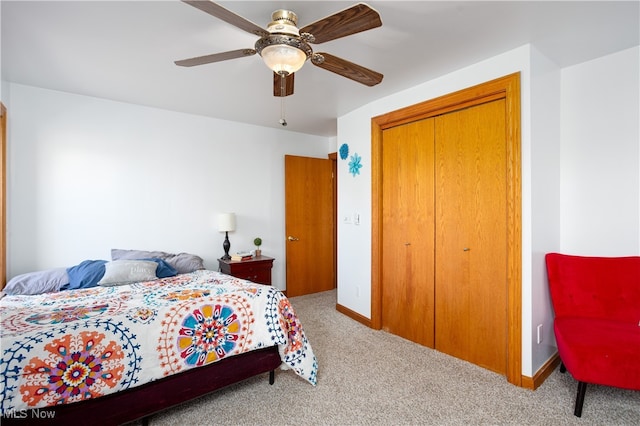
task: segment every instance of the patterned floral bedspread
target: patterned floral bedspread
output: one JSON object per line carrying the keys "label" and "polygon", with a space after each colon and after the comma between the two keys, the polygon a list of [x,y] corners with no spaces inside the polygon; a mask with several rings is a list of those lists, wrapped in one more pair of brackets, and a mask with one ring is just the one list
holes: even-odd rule
{"label": "patterned floral bedspread", "polygon": [[120,391],[185,370],[209,364],[226,357],[264,347],[278,345],[284,369],[291,369],[315,386],[317,369],[316,358],[289,300],[278,289],[206,270],[159,280],[112,287],[98,287],[32,296],[7,296],[0,300],[0,343],[2,357],[0,367],[0,413],[75,402]]}

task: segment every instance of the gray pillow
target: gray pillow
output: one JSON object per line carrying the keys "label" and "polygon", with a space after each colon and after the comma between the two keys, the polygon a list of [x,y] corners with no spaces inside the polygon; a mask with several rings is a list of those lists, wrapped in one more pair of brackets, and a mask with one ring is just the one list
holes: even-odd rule
{"label": "gray pillow", "polygon": [[138,259],[159,258],[164,260],[168,263],[180,274],[192,272],[198,270],[205,269],[203,259],[197,255],[186,253],[175,254],[159,251],[126,250],[124,249],[111,249],[111,254],[112,260],[127,259],[133,260]]}
{"label": "gray pillow", "polygon": [[69,278],[65,268],[63,267],[22,274],[14,277],[9,281],[3,290],[6,294],[13,295],[34,295],[59,291],[61,286],[69,283]]}
{"label": "gray pillow", "polygon": [[101,286],[113,286],[145,281],[149,281],[157,279],[156,274],[157,263],[153,261],[127,260],[117,260],[105,263],[105,272],[103,277],[97,284]]}

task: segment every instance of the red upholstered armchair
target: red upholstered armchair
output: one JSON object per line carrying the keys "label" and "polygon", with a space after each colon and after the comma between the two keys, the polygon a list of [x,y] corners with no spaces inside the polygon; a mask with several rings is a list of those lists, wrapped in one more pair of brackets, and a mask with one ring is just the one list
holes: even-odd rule
{"label": "red upholstered armchair", "polygon": [[587,384],[604,385],[640,391],[640,256],[622,257],[587,257],[550,253],[545,256],[552,302],[555,313],[554,329],[559,355],[562,361],[561,372],[568,370],[579,383],[574,413],[577,417],[581,416]]}

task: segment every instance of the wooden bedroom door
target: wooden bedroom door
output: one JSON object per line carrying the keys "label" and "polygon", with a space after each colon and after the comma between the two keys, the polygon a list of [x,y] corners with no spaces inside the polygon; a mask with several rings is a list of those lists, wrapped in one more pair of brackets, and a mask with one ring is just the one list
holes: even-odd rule
{"label": "wooden bedroom door", "polygon": [[505,99],[501,99],[435,117],[436,166],[435,171],[436,193],[435,268],[436,315],[435,349],[505,375],[507,362],[507,162],[505,127]]}
{"label": "wooden bedroom door", "polygon": [[430,118],[390,128],[384,131],[384,138],[382,171],[384,178],[382,190],[382,223],[384,238],[382,244],[382,279],[384,283],[382,290],[382,329],[428,347],[434,347],[434,173],[434,119]]}
{"label": "wooden bedroom door", "polygon": [[334,242],[335,228],[333,162],[329,159],[315,158],[285,155],[285,201],[286,287],[287,296],[292,297],[330,290],[335,287],[335,246]]}

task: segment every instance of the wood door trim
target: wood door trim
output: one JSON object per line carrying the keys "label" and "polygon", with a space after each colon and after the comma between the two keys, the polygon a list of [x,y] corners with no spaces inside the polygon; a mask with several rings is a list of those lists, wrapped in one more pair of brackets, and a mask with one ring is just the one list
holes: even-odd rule
{"label": "wood door trim", "polygon": [[372,179],[372,233],[371,248],[372,252],[371,271],[371,327],[379,330],[382,326],[382,291],[381,287],[382,259],[382,151],[384,129],[498,99],[505,99],[506,107],[507,177],[507,204],[508,208],[507,231],[508,238],[507,284],[508,316],[507,347],[507,381],[518,386],[522,386],[522,246],[521,153],[520,73],[514,73],[488,82],[394,111],[371,119]]}
{"label": "wood door trim", "polygon": [[328,157],[332,162],[332,185],[333,197],[332,201],[333,217],[334,224],[333,229],[333,264],[334,272],[333,276],[334,278],[333,289],[337,288],[337,228],[338,224],[337,211],[337,165],[338,153],[334,152],[328,155]]}
{"label": "wood door trim", "polygon": [[7,276],[6,271],[7,252],[6,251],[6,163],[6,147],[7,143],[6,138],[7,111],[4,104],[0,103],[0,174],[0,254],[0,289],[4,288]]}

